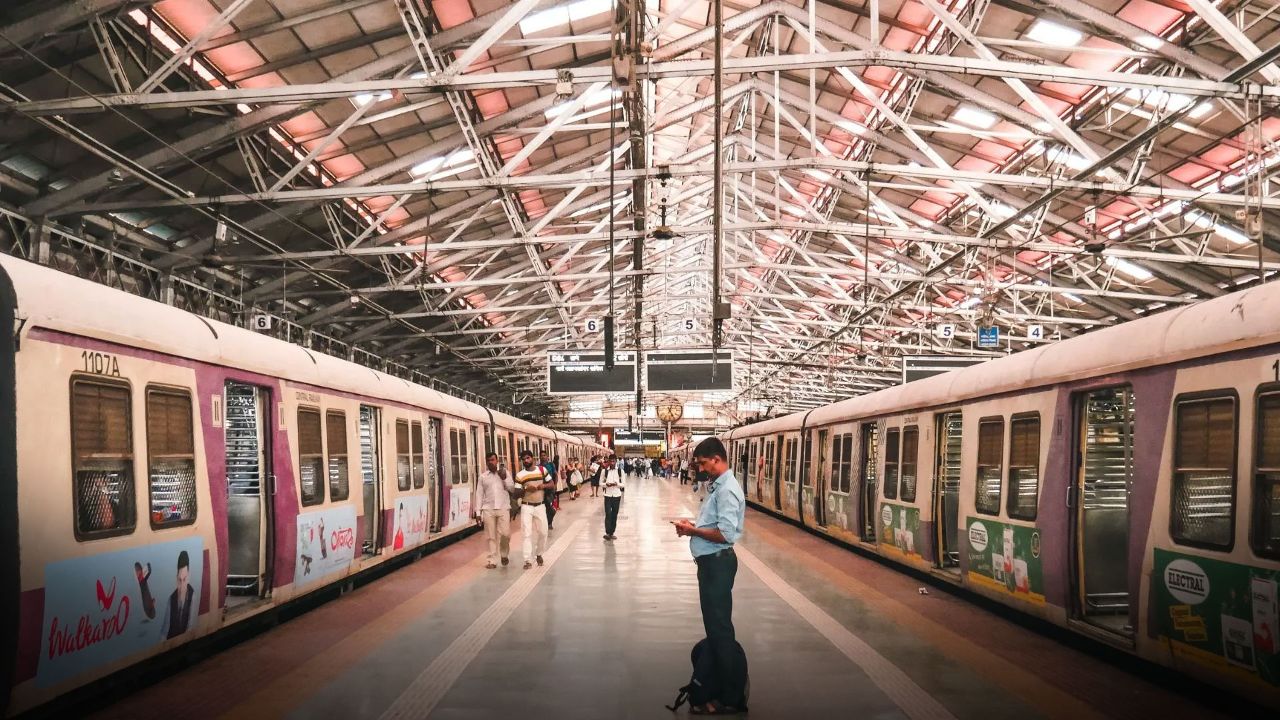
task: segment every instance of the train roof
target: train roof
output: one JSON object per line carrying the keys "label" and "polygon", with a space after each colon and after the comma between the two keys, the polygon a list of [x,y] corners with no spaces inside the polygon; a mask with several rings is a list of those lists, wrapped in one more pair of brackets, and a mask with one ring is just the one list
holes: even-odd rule
{"label": "train roof", "polygon": [[976,365],[830,404],[808,411],[802,411],[731,430],[728,439],[799,429],[803,423],[809,426],[828,425],[850,417],[867,417],[941,405],[1188,360],[1280,342],[1280,283],[1269,283],[1186,306]]}
{"label": "train roof", "polygon": [[[427,408],[469,420],[488,424],[489,412],[481,406],[361,365],[147,299],[10,256],[0,254],[0,264],[15,288],[19,316],[25,319],[24,333],[36,327],[89,337],[190,360],[226,366],[369,397]],[[503,417],[503,425],[534,435],[550,438],[552,431],[505,414],[494,413]]]}

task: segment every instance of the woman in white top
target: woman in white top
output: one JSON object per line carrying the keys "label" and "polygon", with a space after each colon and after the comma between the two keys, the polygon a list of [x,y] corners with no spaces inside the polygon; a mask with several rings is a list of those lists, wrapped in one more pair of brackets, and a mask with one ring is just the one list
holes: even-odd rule
{"label": "woman in white top", "polygon": [[579,488],[583,481],[583,475],[580,462],[573,462],[570,467],[569,482],[571,493],[570,500],[579,498]]}

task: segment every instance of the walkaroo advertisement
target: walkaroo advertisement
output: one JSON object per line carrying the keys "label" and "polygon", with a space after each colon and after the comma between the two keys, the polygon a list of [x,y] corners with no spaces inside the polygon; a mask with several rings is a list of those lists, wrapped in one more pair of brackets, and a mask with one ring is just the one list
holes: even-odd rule
{"label": "walkaroo advertisement", "polygon": [[196,627],[203,573],[203,548],[200,538],[191,538],[52,563],[45,567],[45,600],[41,654],[36,679],[40,686],[49,686],[186,633]]}

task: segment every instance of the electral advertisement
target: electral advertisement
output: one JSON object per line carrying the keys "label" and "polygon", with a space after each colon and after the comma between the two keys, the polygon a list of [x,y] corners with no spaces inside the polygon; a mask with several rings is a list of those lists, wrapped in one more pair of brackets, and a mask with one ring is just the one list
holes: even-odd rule
{"label": "electral advertisement", "polygon": [[429,521],[427,497],[423,495],[402,497],[396,501],[396,508],[393,533],[393,550],[397,551],[418,546],[425,542],[427,538]]}
{"label": "electral advertisement", "polygon": [[1154,556],[1153,591],[1156,615],[1155,624],[1158,632],[1172,641],[1176,652],[1181,656],[1254,674],[1262,681],[1280,686],[1280,643],[1277,636],[1280,613],[1277,603],[1277,586],[1280,581],[1280,572],[1257,568],[1164,550],[1156,549]]}
{"label": "electral advertisement", "polygon": [[203,545],[197,537],[46,564],[42,645],[36,684],[46,687],[182,635],[197,627],[203,572]]}
{"label": "electral advertisement", "polygon": [[916,508],[887,503],[881,505],[881,544],[895,548],[907,555],[921,557],[920,550],[923,541],[920,535],[920,511]]}
{"label": "electral advertisement", "polygon": [[967,528],[967,550],[968,578],[979,586],[1001,591],[1027,601],[1039,604],[1045,603],[1039,531],[1035,528],[1009,524],[987,519],[969,518]]}
{"label": "electral advertisement", "polygon": [[357,545],[356,514],[355,507],[349,504],[305,513],[298,517],[295,572],[294,584],[300,587],[322,579],[332,573],[347,568],[354,559]]}

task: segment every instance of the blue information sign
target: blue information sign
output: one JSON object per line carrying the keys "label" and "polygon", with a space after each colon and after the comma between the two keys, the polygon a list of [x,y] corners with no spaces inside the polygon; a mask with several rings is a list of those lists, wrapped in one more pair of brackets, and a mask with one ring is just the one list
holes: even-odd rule
{"label": "blue information sign", "polygon": [[978,347],[983,348],[995,348],[999,347],[999,327],[979,327],[978,332]]}

